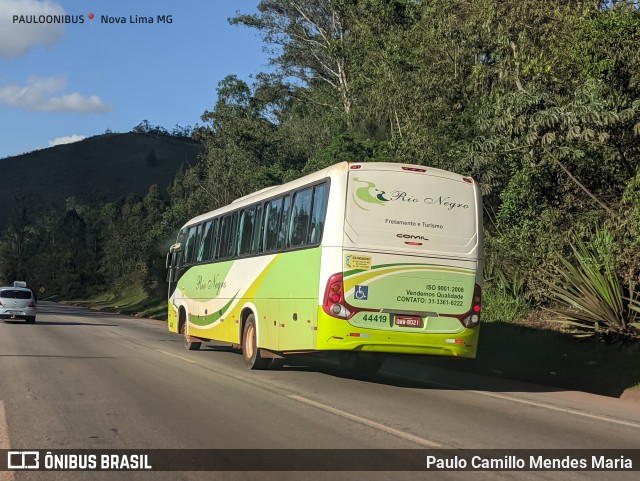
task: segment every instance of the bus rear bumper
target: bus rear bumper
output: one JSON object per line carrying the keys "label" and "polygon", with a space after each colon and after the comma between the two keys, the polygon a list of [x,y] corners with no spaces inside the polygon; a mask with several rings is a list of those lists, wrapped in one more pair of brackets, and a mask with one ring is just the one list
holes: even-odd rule
{"label": "bus rear bumper", "polygon": [[352,326],[345,320],[333,318],[321,312],[318,319],[317,340],[316,350],[321,351],[354,351],[384,353],[410,354],[468,358],[472,359],[476,357],[479,334],[479,326],[470,329],[465,328],[458,332],[452,333],[399,332],[390,330],[361,328]]}

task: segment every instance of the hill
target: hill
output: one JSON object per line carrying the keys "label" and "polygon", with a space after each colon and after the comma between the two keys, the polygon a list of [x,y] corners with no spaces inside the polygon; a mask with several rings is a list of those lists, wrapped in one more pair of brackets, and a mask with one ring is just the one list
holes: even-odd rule
{"label": "hill", "polygon": [[91,137],[75,143],[56,146],[0,160],[0,171],[4,180],[0,195],[0,226],[4,225],[12,210],[14,197],[18,192],[32,193],[44,204],[62,205],[67,197],[74,196],[80,200],[99,194],[109,202],[131,193],[144,195],[152,184],[158,184],[163,193],[182,164],[187,166],[196,164],[200,145],[184,138],[133,133],[107,134]]}

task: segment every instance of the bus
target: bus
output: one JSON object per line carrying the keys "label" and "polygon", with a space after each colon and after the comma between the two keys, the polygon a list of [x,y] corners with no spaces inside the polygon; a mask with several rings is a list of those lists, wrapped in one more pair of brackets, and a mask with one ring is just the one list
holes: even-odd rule
{"label": "bus", "polygon": [[167,255],[168,307],[168,330],[183,335],[186,349],[198,350],[202,342],[221,341],[241,350],[249,369],[268,369],[283,366],[287,355],[306,353],[332,353],[345,369],[375,373],[390,354],[409,354],[475,358],[478,346],[482,279],[482,213],[480,188],[472,178],[434,168],[396,163],[342,162],[288,183],[271,187],[241,198],[224,207],[193,218],[181,228]]}

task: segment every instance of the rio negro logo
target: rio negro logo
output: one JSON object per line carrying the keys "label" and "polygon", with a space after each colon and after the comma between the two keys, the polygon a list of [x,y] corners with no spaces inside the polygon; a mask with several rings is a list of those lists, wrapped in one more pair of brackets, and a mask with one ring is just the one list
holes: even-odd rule
{"label": "rio negro logo", "polygon": [[357,188],[354,193],[353,198],[355,203],[360,209],[368,211],[369,209],[365,208],[359,201],[365,204],[373,204],[382,205],[390,200],[385,197],[386,192],[376,188],[376,185],[372,182],[361,180],[355,177],[353,180],[360,183],[366,184],[365,186]]}
{"label": "rio negro logo", "polygon": [[221,290],[227,286],[226,280],[219,280],[219,274],[216,274],[213,279],[204,279],[202,275],[197,275],[195,290],[213,290],[215,296],[219,295]]}
{"label": "rio negro logo", "polygon": [[440,206],[450,211],[457,209],[470,209],[469,204],[453,201],[450,196],[424,197],[411,195],[405,191],[399,190],[393,190],[389,192],[377,188],[375,183],[354,177],[353,181],[366,185],[356,188],[352,196],[353,200],[357,207],[362,210],[369,211],[368,207],[378,205],[383,206],[389,202],[397,202],[404,205],[421,204]]}

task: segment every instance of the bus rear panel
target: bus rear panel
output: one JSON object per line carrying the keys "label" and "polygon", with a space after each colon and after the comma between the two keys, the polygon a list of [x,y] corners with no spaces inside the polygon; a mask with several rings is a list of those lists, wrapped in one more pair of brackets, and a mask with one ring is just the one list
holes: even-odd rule
{"label": "bus rear panel", "polygon": [[481,233],[481,199],[478,186],[472,179],[436,169],[398,164],[351,164],[348,173],[342,247],[340,257],[341,264],[327,280],[318,316],[317,349],[334,350],[437,355],[476,358],[480,319],[482,238]]}

